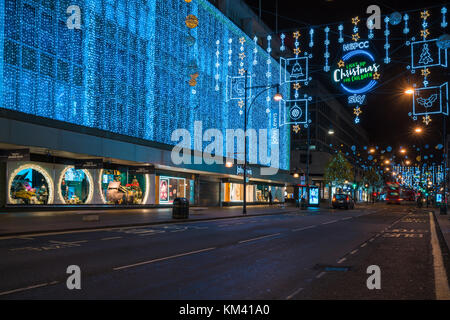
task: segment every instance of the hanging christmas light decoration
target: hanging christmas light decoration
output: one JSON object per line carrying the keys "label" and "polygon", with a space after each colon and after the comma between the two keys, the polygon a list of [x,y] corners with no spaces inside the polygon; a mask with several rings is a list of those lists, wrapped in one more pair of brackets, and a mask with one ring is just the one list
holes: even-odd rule
{"label": "hanging christmas light decoration", "polygon": [[[271,56],[270,54],[272,50],[271,47],[271,40],[272,38],[269,34],[267,37],[267,48],[266,50],[268,54],[266,62],[267,66],[267,71],[266,75],[267,81],[267,86],[270,86],[271,84],[271,79],[272,75],[270,71],[271,65]],[[266,113],[269,114],[270,112],[270,105],[271,101],[270,90],[267,90],[266,103]]]}
{"label": "hanging christmas light decoration", "polygon": [[232,65],[232,43],[233,39],[231,38],[229,38],[228,41],[228,67],[231,67]]}
{"label": "hanging christmas light decoration", "polygon": [[386,54],[384,61],[387,64],[389,64],[391,60],[389,56],[389,50],[390,46],[389,41],[389,37],[390,33],[389,28],[389,17],[386,16],[384,20],[385,24],[385,29],[384,33],[386,41],[384,47]]}
{"label": "hanging christmas light decoration", "polygon": [[313,37],[314,33],[314,29],[311,28],[309,32],[310,38],[309,46],[311,49],[314,45]]}
{"label": "hanging christmas light decoration", "polygon": [[368,39],[373,39],[374,37],[374,31],[373,33],[374,25],[373,20],[369,20],[367,23],[369,32],[368,35]]}
{"label": "hanging christmas light decoration", "polygon": [[258,39],[255,35],[253,39],[254,44],[253,55],[253,66],[256,66],[258,62],[257,59],[257,51],[258,53],[257,45],[257,41]]}
{"label": "hanging christmas light decoration", "polygon": [[403,33],[406,34],[408,34],[410,30],[408,26],[409,16],[410,15],[406,14],[403,16],[404,24]]}
{"label": "hanging christmas light decoration", "polygon": [[280,36],[281,42],[280,51],[283,51],[281,52],[285,51],[286,47],[285,48],[285,43],[284,43],[286,36],[283,32]]}
{"label": "hanging christmas light decoration", "polygon": [[219,91],[220,87],[219,86],[219,81],[220,77],[219,70],[220,65],[219,60],[220,52],[219,50],[220,40],[216,40],[216,62],[215,67],[216,71],[215,76],[215,91]]}
{"label": "hanging christmas light decoration", "polygon": [[342,24],[341,23],[338,27],[339,35],[338,41],[339,43],[343,43],[344,41],[343,34],[343,30],[344,28]]}
{"label": "hanging christmas light decoration", "polygon": [[324,71],[327,72],[331,71],[330,70],[329,61],[330,56],[329,49],[330,40],[329,42],[329,33],[330,29],[328,26],[324,28],[325,34],[325,38],[324,42],[325,46],[325,54],[324,52],[325,62]]}
{"label": "hanging christmas light decoration", "polygon": [[445,7],[444,6],[441,10],[442,16],[442,20],[441,24],[440,24],[442,28],[446,28],[448,24],[446,20],[447,8]]}

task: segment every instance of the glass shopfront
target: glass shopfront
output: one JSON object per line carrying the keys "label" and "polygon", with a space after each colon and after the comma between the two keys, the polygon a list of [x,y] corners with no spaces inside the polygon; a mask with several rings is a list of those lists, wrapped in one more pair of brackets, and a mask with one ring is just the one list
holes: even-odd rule
{"label": "glass shopfront", "polygon": [[68,167],[62,172],[59,185],[59,195],[63,203],[68,204],[81,204],[90,203],[92,198],[93,190],[93,186],[92,179],[90,175],[86,170],[76,169],[72,167]]}
{"label": "glass shopfront", "polygon": [[24,165],[16,169],[11,176],[9,186],[9,202],[12,204],[23,204],[27,205],[38,204],[43,205],[52,203],[53,197],[53,191],[51,178],[46,171],[46,170],[39,166],[32,164]]}
{"label": "glass shopfront", "polygon": [[159,176],[159,193],[158,195],[159,199],[159,203],[164,204],[168,204],[172,203],[174,199],[179,197],[186,198],[192,203],[194,195],[193,192],[193,180],[187,180],[184,178],[175,177]]}
{"label": "glass shopfront", "polygon": [[103,202],[109,204],[139,204],[143,203],[148,188],[147,183],[146,175],[140,174],[130,175],[127,170],[103,169],[100,174],[100,179]]}

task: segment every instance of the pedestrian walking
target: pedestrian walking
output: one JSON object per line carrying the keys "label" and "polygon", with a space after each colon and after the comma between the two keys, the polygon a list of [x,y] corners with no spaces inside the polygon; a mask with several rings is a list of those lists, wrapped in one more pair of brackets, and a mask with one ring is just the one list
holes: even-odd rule
{"label": "pedestrian walking", "polygon": [[270,190],[268,193],[269,200],[269,204],[272,205],[273,203],[272,194]]}

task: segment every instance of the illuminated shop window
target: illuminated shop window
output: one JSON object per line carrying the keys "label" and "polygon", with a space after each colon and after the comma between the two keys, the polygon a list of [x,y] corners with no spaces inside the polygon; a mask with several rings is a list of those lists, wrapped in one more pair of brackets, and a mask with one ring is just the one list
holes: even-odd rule
{"label": "illuminated shop window", "polygon": [[9,184],[9,202],[12,204],[36,205],[35,204],[43,205],[52,203],[53,197],[53,189],[51,177],[48,174],[44,169],[36,165],[24,165],[14,171],[11,176]]}
{"label": "illuminated shop window", "polygon": [[100,180],[101,194],[103,202],[109,204],[141,204],[145,203],[148,196],[148,175],[140,174],[131,175],[125,170],[119,170],[105,169],[100,171]]}
{"label": "illuminated shop window", "polygon": [[76,169],[72,167],[67,167],[62,173],[59,182],[59,193],[58,195],[61,201],[66,204],[81,204],[90,203],[92,199],[93,191],[93,187],[92,178],[87,170]]}
{"label": "illuminated shop window", "polygon": [[161,176],[159,180],[159,202],[164,204],[165,203],[172,203],[174,199],[179,197],[186,198],[184,197],[190,198],[186,196],[191,193],[187,189],[186,179],[182,178],[172,177],[165,177]]}

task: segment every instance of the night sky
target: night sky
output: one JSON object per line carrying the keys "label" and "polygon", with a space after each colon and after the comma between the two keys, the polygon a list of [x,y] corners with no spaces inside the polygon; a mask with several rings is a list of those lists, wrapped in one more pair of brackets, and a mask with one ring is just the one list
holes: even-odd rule
{"label": "night sky", "polygon": [[[275,8],[275,1],[262,0],[262,19],[271,28],[290,35],[298,28],[302,34],[300,41],[302,50],[310,52],[308,31],[311,26],[315,28],[311,76],[315,79],[320,79],[323,84],[328,85],[332,93],[346,105],[345,97],[339,89],[332,84],[331,73],[323,72],[324,60],[324,27],[328,25],[330,29],[330,64],[332,68],[340,58],[341,47],[337,40],[338,36],[337,28],[340,23],[344,23],[344,35],[345,43],[351,42],[352,27],[351,18],[357,16],[363,21],[359,25],[361,40],[367,39],[368,30],[365,25],[365,19],[369,17],[365,9],[370,5],[375,4],[380,6],[382,16],[389,15],[394,12],[404,13],[408,10],[410,32],[407,36],[402,33],[404,25],[403,21],[397,25],[388,25],[391,32],[389,36],[391,63],[387,65],[383,63],[385,52],[383,47],[385,43],[384,30],[385,24],[382,20],[382,30],[375,30],[375,37],[371,42],[371,48],[382,69],[382,77],[378,86],[368,94],[368,104],[362,108],[360,125],[367,130],[372,145],[384,148],[391,145],[396,151],[400,146],[412,149],[428,144],[425,154],[435,153],[432,161],[440,161],[442,152],[433,148],[442,141],[443,120],[442,115],[433,115],[431,123],[427,126],[422,122],[422,116],[415,121],[407,115],[412,109],[412,97],[404,94],[405,89],[415,83],[421,88],[423,79],[419,70],[414,76],[406,67],[410,62],[410,47],[404,43],[414,36],[420,41],[421,22],[419,9],[428,9],[431,15],[428,19],[430,35],[427,39],[434,39],[447,32],[449,27],[443,30],[440,26],[442,15],[440,11],[444,4],[450,9],[448,1],[417,0],[399,1],[328,1],[324,0],[306,1],[278,1],[278,23],[276,27]],[[448,69],[435,67],[430,69],[431,73],[429,77],[430,85],[443,83],[450,78]],[[250,7],[258,14],[258,0],[246,0]],[[424,133],[419,137],[412,130],[417,126],[423,127]],[[447,134],[450,131],[447,116]],[[417,156],[411,153],[410,158]],[[348,107],[351,114],[353,108]],[[447,12],[447,22],[450,16]]]}

